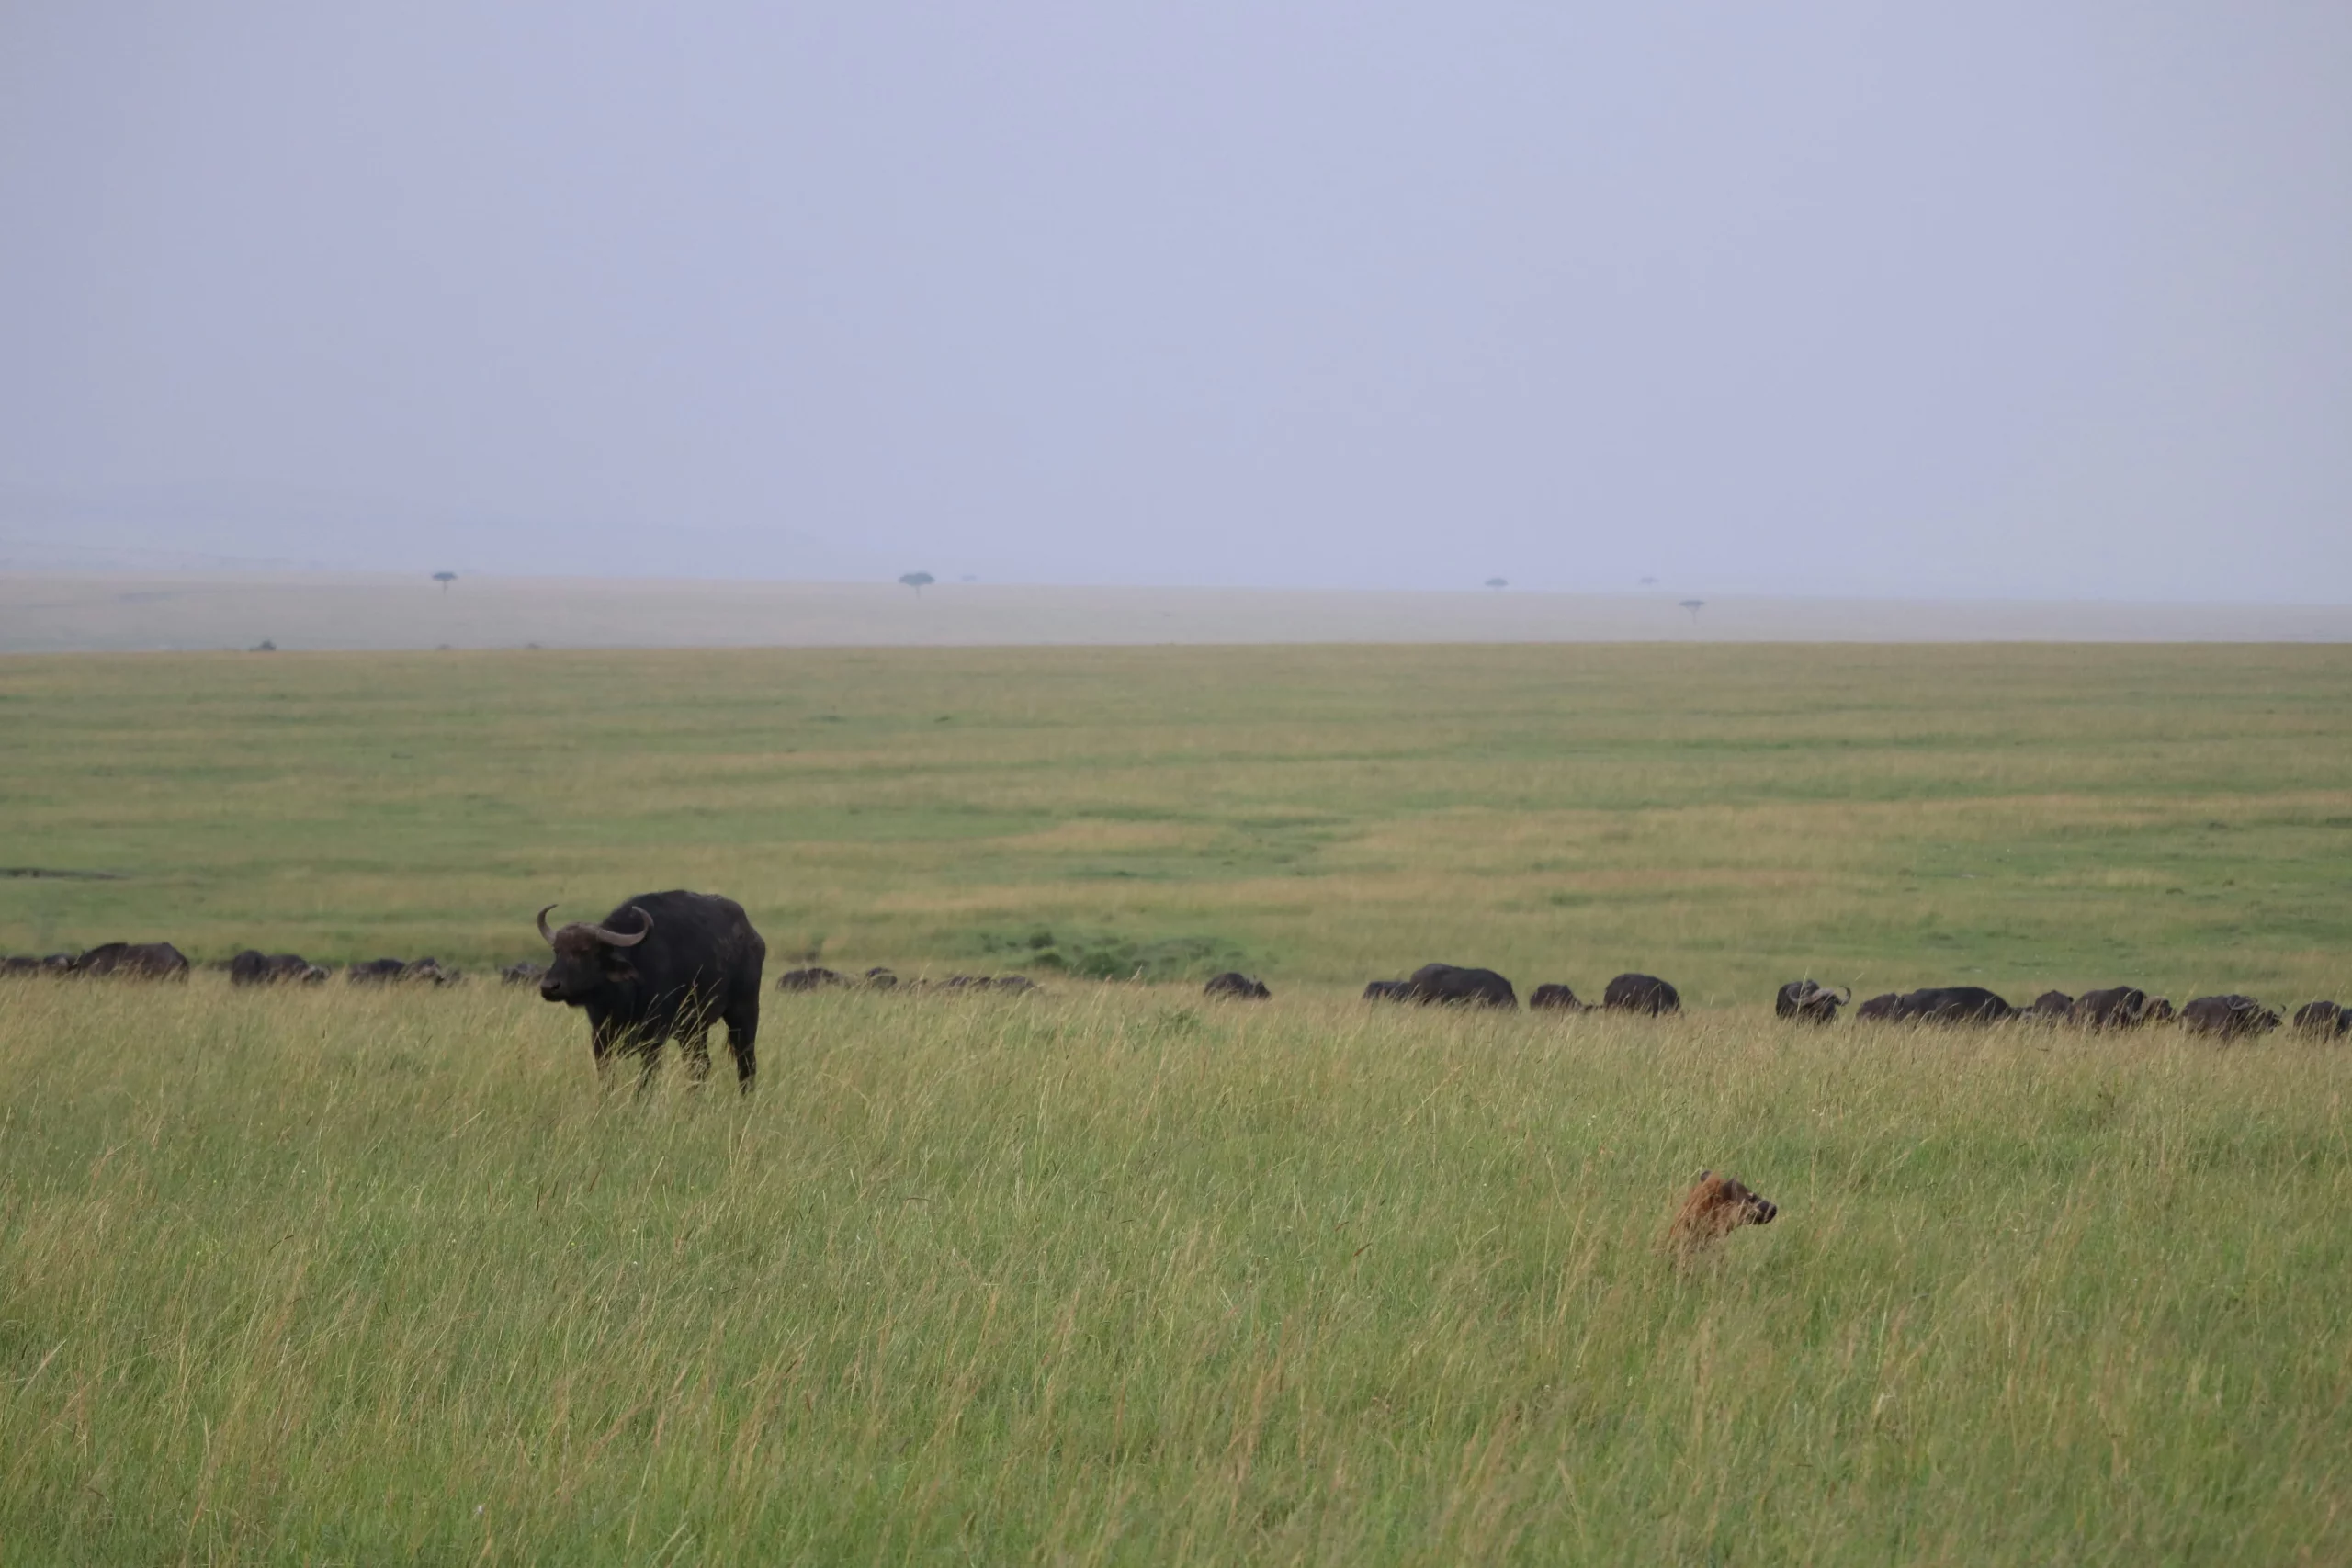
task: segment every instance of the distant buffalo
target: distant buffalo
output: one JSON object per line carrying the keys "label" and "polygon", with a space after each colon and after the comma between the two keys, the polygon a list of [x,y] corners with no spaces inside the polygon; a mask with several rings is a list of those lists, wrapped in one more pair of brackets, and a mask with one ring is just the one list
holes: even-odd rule
{"label": "distant buffalo", "polygon": [[2321,1000],[2305,1004],[2294,1014],[2294,1026],[2300,1032],[2324,1037],[2340,1037],[2352,1033],[2352,1010],[2331,1000]]}
{"label": "distant buffalo", "polygon": [[1669,1247],[1687,1253],[1705,1248],[1741,1226],[1770,1224],[1777,1215],[1777,1206],[1735,1179],[1702,1171],[1673,1220],[1668,1235]]}
{"label": "distant buffalo", "polygon": [[1588,1010],[1587,1005],[1578,999],[1568,984],[1546,983],[1537,987],[1529,998],[1527,1005],[1531,1010],[1551,1010],[1577,1011]]}
{"label": "distant buffalo", "polygon": [[2253,998],[2236,993],[2194,998],[2180,1010],[2179,1021],[2190,1033],[2226,1039],[2266,1033],[2281,1026],[2281,1016]]}
{"label": "distant buffalo", "polygon": [[1510,981],[1492,970],[1430,963],[1415,971],[1407,983],[1407,998],[1423,1004],[1483,1006],[1517,1010],[1519,1001]]}
{"label": "distant buffalo", "polygon": [[939,988],[956,991],[978,990],[995,990],[1018,993],[1037,989],[1035,983],[1020,975],[1007,975],[996,976],[956,975],[938,983]]}
{"label": "distant buffalo", "polygon": [[[2156,1020],[2152,1014],[2153,1001],[2143,990],[2130,987],[2119,987],[2084,993],[2074,1004],[2069,1013],[2070,1021],[2079,1026],[2095,1030],[2135,1028]],[[2170,1013],[2166,1003],[2165,1017]]]}
{"label": "distant buffalo", "polygon": [[2061,1022],[2069,1021],[2075,998],[2064,992],[2052,989],[2040,995],[2026,1011],[2031,1017],[2047,1021]]}
{"label": "distant buffalo", "polygon": [[1834,1021],[1838,1009],[1851,1000],[1850,987],[1841,996],[1808,978],[1782,985],[1776,993],[1775,1016],[1818,1024],[1827,1024]]}
{"label": "distant buffalo", "polygon": [[1403,1001],[1411,999],[1411,983],[1402,979],[1373,980],[1366,985],[1361,999]]}
{"label": "distant buffalo", "polygon": [[0,975],[31,975],[63,972],[70,967],[70,964],[53,968],[50,960],[39,956],[24,955],[0,956]]}
{"label": "distant buffalo", "polygon": [[248,949],[238,953],[228,963],[229,982],[233,986],[253,986],[292,983],[311,985],[322,984],[328,977],[328,970],[292,953],[265,954],[256,950]]}
{"label": "distant buffalo", "polygon": [[1990,1023],[2018,1017],[2019,1011],[1993,991],[1977,987],[1927,987],[1904,994],[1888,993],[1869,999],[1856,1012],[1860,1019],[1942,1023]]}
{"label": "distant buffalo", "polygon": [[427,957],[410,961],[386,957],[355,964],[346,970],[346,982],[358,985],[405,984],[428,984],[438,987],[457,983],[462,976],[460,972],[442,964],[435,958]]}
{"label": "distant buffalo", "polygon": [[536,987],[546,975],[546,965],[529,961],[520,961],[499,971],[502,985],[515,987],[526,986]]}
{"label": "distant buffalo", "polygon": [[830,987],[844,986],[851,984],[846,977],[828,968],[812,966],[786,971],[779,976],[775,988],[786,992],[811,991]]}
{"label": "distant buffalo", "polygon": [[899,985],[899,977],[888,967],[876,966],[865,971],[861,982],[870,989],[891,989]]}
{"label": "distant buffalo", "polygon": [[1261,980],[1236,972],[1226,972],[1214,976],[1204,984],[1204,996],[1231,998],[1240,999],[1271,999],[1271,992]]}
{"label": "distant buffalo", "polygon": [[692,1080],[699,1084],[708,1074],[707,1033],[715,1021],[724,1021],[741,1092],[751,1093],[756,1074],[755,1046],[765,945],[739,904],[723,897],[674,889],[626,899],[598,924],[573,923],[550,931],[542,908],[537,925],[553,953],[540,988],[543,1000],[584,1009],[591,1023],[592,1051],[601,1077],[609,1072],[615,1052],[639,1055],[640,1092],[650,1081],[664,1041],[676,1035]]}
{"label": "distant buffalo", "polygon": [[1680,998],[1675,987],[1653,976],[1629,973],[1611,978],[1604,990],[1602,1005],[1605,1010],[1634,1012],[1651,1016],[1677,1013],[1680,1009]]}
{"label": "distant buffalo", "polygon": [[2018,1010],[1997,994],[1980,987],[1929,987],[1905,995],[1898,1016],[1915,1018],[1922,1021],[1943,1023],[1991,1023],[2018,1017]]}
{"label": "distant buffalo", "polygon": [[86,951],[74,963],[71,972],[78,976],[103,976],[141,978],[186,980],[191,968],[187,959],[170,942],[135,943],[112,942]]}

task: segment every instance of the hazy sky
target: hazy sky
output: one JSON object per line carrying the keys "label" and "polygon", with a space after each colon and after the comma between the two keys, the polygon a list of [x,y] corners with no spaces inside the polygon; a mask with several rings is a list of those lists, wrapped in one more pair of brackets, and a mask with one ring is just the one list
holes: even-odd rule
{"label": "hazy sky", "polygon": [[2338,0],[2106,4],[152,4],[5,2],[0,18],[0,558],[69,545],[416,570],[770,577],[975,573],[989,581],[1466,587],[1498,573],[1526,588],[1686,589],[2352,600],[2352,7]]}

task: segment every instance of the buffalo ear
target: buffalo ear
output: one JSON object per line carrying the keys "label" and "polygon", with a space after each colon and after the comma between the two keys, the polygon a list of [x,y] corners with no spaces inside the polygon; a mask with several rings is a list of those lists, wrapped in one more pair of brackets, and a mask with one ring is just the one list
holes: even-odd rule
{"label": "buffalo ear", "polygon": [[1696,1180],[1703,1182],[1710,1179],[1712,1175],[1712,1171],[1707,1169],[1702,1169]]}
{"label": "buffalo ear", "polygon": [[634,978],[637,972],[629,960],[616,950],[606,949],[604,955],[603,973],[606,977],[616,981]]}

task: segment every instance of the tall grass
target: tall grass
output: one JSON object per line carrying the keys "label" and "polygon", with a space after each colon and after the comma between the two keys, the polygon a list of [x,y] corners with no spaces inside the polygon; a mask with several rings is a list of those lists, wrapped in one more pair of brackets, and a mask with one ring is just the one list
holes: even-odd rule
{"label": "tall grass", "polygon": [[[2344,1129],[2352,1054],[2281,1036],[2224,1049],[2163,1033],[1794,1032],[1752,1008],[1660,1022],[1372,1009],[1309,987],[1259,1007],[1206,1004],[1187,989],[1061,984],[1044,997],[772,997],[759,1093],[599,1095],[577,1017],[509,991],[236,993],[203,976],[186,987],[16,982],[0,996],[0,1556],[12,1562],[2341,1562],[2352,1557],[2352,1157]],[[1679,1268],[1657,1245],[1676,1198],[1702,1165],[1732,1170],[1783,1205],[1781,1220]]]}

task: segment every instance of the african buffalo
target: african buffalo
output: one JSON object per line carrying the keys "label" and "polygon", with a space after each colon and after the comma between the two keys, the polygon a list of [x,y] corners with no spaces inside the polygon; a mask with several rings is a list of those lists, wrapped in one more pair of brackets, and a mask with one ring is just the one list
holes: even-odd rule
{"label": "african buffalo", "polygon": [[1411,999],[1411,983],[1401,979],[1373,980],[1366,985],[1361,998],[1365,1000],[1394,1000],[1400,1001]]}
{"label": "african buffalo", "polygon": [[1679,994],[1673,986],[1655,976],[1629,972],[1611,979],[1604,991],[1602,1005],[1605,1010],[1634,1012],[1653,1016],[1679,1012]]}
{"label": "african buffalo", "polygon": [[1903,999],[1901,994],[1890,992],[1881,994],[1866,1000],[1857,1009],[1856,1017],[1860,1020],[1890,1021],[1897,1017]]}
{"label": "african buffalo", "polygon": [[1420,1004],[1469,1005],[1517,1010],[1519,1001],[1510,981],[1492,970],[1430,963],[1415,971],[1407,983],[1407,998]]}
{"label": "african buffalo", "polygon": [[886,967],[876,966],[865,972],[863,977],[863,984],[870,989],[890,989],[896,987],[899,982],[895,973]]}
{"label": "african buffalo", "polygon": [[1237,972],[1226,972],[1214,976],[1204,984],[1204,994],[1209,997],[1225,997],[1241,999],[1271,999],[1271,991],[1261,980]]}
{"label": "african buffalo", "polygon": [[329,976],[326,969],[292,953],[265,954],[256,950],[248,949],[237,953],[228,964],[229,979],[232,986],[251,986],[290,983],[311,985],[323,983]]}
{"label": "african buffalo", "polygon": [[1777,1206],[1735,1179],[1702,1171],[1673,1220],[1668,1235],[1670,1247],[1690,1253],[1707,1247],[1741,1226],[1770,1224],[1777,1215]]}
{"label": "african buffalo", "polygon": [[1894,1016],[1937,1023],[1991,1023],[2018,1017],[2018,1010],[1994,992],[1980,987],[1926,987],[1905,995]]}
{"label": "african buffalo", "polygon": [[2062,1022],[2069,1021],[2075,998],[2062,991],[2052,989],[2040,995],[2026,1011],[2030,1017],[2046,1021]]}
{"label": "african buffalo", "polygon": [[2151,998],[2138,987],[2120,987],[2086,992],[2075,1003],[2068,1015],[2071,1022],[2091,1030],[2134,1028],[2151,1021]]}
{"label": "african buffalo", "polygon": [[37,956],[18,955],[0,956],[0,975],[23,975],[40,974],[46,972],[47,966],[44,959]]}
{"label": "african buffalo", "polygon": [[1559,983],[1547,983],[1539,986],[1530,994],[1527,1005],[1531,1010],[1560,1010],[1575,1012],[1588,1010],[1586,1004],[1577,998],[1569,985]]}
{"label": "african buffalo", "polygon": [[2294,1026],[2299,1032],[2323,1037],[2343,1036],[2352,1032],[2352,1010],[2331,1000],[2309,1002],[2298,1010],[2293,1018]]}
{"label": "african buffalo", "polygon": [[1775,1011],[1777,1017],[1823,1024],[1834,1022],[1838,1010],[1851,1000],[1850,987],[1843,997],[1808,978],[1782,985],[1776,996]]}
{"label": "african buffalo", "polygon": [[169,942],[136,943],[111,942],[85,952],[73,965],[73,974],[185,980],[191,967],[186,957]]}
{"label": "african buffalo", "polygon": [[751,1092],[756,1074],[755,1044],[765,945],[739,904],[722,897],[673,889],[628,898],[597,925],[575,923],[550,931],[546,917],[552,905],[539,910],[536,924],[554,954],[539,989],[544,1000],[585,1009],[592,1026],[592,1050],[601,1076],[608,1072],[615,1051],[639,1055],[640,1093],[650,1082],[664,1040],[676,1035],[692,1081],[699,1084],[709,1073],[707,1035],[714,1021],[724,1021],[741,1092]]}
{"label": "african buffalo", "polygon": [[546,965],[528,961],[522,961],[507,966],[500,971],[500,978],[503,985],[537,987],[546,973]]}
{"label": "african buffalo", "polygon": [[407,962],[395,958],[382,958],[353,964],[346,971],[346,983],[365,985],[398,983],[429,984],[438,987],[456,983],[462,978],[461,973],[440,964],[435,958],[427,957]]}
{"label": "african buffalo", "polygon": [[2265,1008],[2257,1000],[2236,993],[2194,998],[2179,1010],[2179,1022],[2191,1033],[2225,1039],[2256,1035],[2277,1029],[2282,1021],[2278,1013]]}
{"label": "african buffalo", "polygon": [[846,977],[828,968],[812,966],[786,971],[779,976],[775,988],[781,991],[810,991],[829,987],[844,986],[850,983]]}

